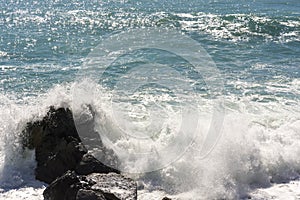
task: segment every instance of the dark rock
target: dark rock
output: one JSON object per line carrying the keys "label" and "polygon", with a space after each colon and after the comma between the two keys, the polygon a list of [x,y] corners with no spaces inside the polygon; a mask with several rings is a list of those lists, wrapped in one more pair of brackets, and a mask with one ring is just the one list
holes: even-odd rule
{"label": "dark rock", "polygon": [[46,116],[40,121],[29,123],[26,129],[23,133],[24,137],[23,142],[24,146],[31,149],[35,148],[37,167],[35,171],[36,179],[49,183],[50,183],[58,177],[64,174],[69,169],[73,170],[80,161],[82,157],[87,151],[84,146],[80,143],[81,141],[76,129],[73,119],[72,112],[68,109],[60,108],[55,110],[54,107],[50,107],[50,109]]}
{"label": "dark rock", "polygon": [[33,122],[28,123],[26,129],[23,133],[24,137],[23,140],[24,146],[25,146],[31,149],[41,146],[44,141],[44,137],[49,137],[53,138],[51,142],[55,142],[54,138],[56,139],[60,138],[64,138],[70,136],[80,141],[80,138],[77,132],[74,122],[73,118],[72,113],[69,108],[61,108],[55,109],[52,105],[46,116],[41,121]]}
{"label": "dark rock", "polygon": [[[37,165],[35,172],[36,179],[49,183],[50,183],[58,177],[62,175],[68,170],[75,170],[81,174],[86,174],[94,172],[105,173],[113,172],[120,173],[116,170],[106,166],[92,156],[84,156],[87,152],[87,150],[81,142],[81,140],[76,129],[71,110],[67,108],[62,108],[54,109],[54,107],[50,107],[50,109],[45,117],[40,121],[28,123],[27,127],[23,132],[23,143],[24,147],[28,147],[30,149],[35,149]],[[112,152],[114,159],[117,159],[113,151]],[[104,147],[98,147],[103,149],[107,149]],[[101,141],[99,145],[103,145]],[[104,155],[102,156],[106,157],[109,155]],[[100,141],[100,138],[96,139]],[[99,152],[106,153],[101,151]]]}
{"label": "dark rock", "polygon": [[94,174],[87,175],[86,178],[89,182],[94,182],[94,183],[91,187],[92,190],[98,191],[102,191],[107,199],[112,200],[118,199],[135,200],[137,199],[137,186],[136,182],[129,178],[127,178],[119,174],[114,173],[104,174],[92,173]]}
{"label": "dark rock", "polygon": [[[26,128],[23,132],[23,146],[30,149],[35,149],[37,165],[35,172],[36,178],[50,184],[43,193],[45,200],[123,200],[137,200],[137,185],[132,179],[121,176],[119,171],[105,165],[114,166],[118,166],[118,161],[117,157],[113,151],[103,146],[100,136],[91,126],[95,123],[90,120],[82,124],[80,131],[87,130],[88,133],[83,134],[85,140],[90,141],[89,145],[96,151],[92,152],[102,161],[106,161],[104,164],[98,160],[91,154],[90,155],[82,142],[76,129],[71,110],[63,108],[55,109],[51,107],[48,113],[42,120],[34,122],[28,123]],[[96,137],[95,141],[92,137]]]}
{"label": "dark rock", "polygon": [[[57,144],[56,148],[53,151],[53,155],[49,156],[47,160],[43,163],[38,162],[37,167],[35,172],[37,180],[41,180],[47,183],[51,183],[52,181],[63,174],[68,170],[73,170],[75,169],[77,164],[81,161],[82,157],[86,152],[85,148],[81,144],[76,142],[76,141],[69,142],[69,143],[63,139],[61,139]],[[38,153],[45,153],[44,150],[43,150]]]}
{"label": "dark rock", "polygon": [[65,174],[54,181],[47,187],[43,193],[44,199],[47,200],[106,200],[102,191],[94,191],[90,189],[91,187],[94,183],[92,182],[88,182],[86,178],[84,176],[80,176],[76,175],[76,173],[71,171],[67,171]]}
{"label": "dark rock", "polygon": [[74,172],[69,171],[62,176],[51,183],[46,189],[43,194],[45,200],[83,200],[87,199],[92,200],[122,200],[137,200],[137,190],[136,183],[132,180],[121,175],[116,173],[102,174],[95,173],[85,176],[75,175],[77,174]]}
{"label": "dark rock", "polygon": [[74,172],[68,171],[68,172],[54,181],[44,190],[43,195],[45,200],[74,200],[76,197],[77,193],[79,189],[80,180],[79,178]]}
{"label": "dark rock", "polygon": [[161,200],[173,200],[167,197],[165,197]]}
{"label": "dark rock", "polygon": [[77,192],[76,199],[77,200],[106,200],[106,199],[103,194],[102,192],[89,190],[81,189]]}
{"label": "dark rock", "polygon": [[108,167],[103,164],[94,157],[92,155],[86,154],[82,157],[82,158],[79,164],[77,165],[75,170],[78,174],[83,175],[87,175],[93,173],[107,173],[111,172],[120,173],[119,171],[114,169],[110,167]]}

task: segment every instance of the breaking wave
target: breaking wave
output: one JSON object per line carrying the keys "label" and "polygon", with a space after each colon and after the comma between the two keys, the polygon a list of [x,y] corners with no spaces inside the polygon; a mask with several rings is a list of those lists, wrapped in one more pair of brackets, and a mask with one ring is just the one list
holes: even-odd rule
{"label": "breaking wave", "polygon": [[[267,187],[274,183],[281,183],[299,178],[300,168],[300,118],[299,101],[294,101],[292,105],[272,101],[268,102],[253,101],[232,95],[233,96],[225,96],[224,105],[226,112],[222,130],[222,135],[212,152],[205,158],[201,157],[199,149],[203,141],[203,135],[209,128],[213,103],[211,99],[201,99],[202,104],[197,108],[200,112],[196,138],[183,155],[160,170],[152,172],[139,174],[128,174],[138,180],[140,199],[149,199],[149,194],[158,197],[168,194],[174,198],[183,199],[200,199],[225,198],[229,199],[238,198],[245,198],[250,191],[256,188]],[[30,152],[24,151],[21,147],[19,136],[27,122],[39,119],[45,115],[50,104],[59,107],[69,107],[73,105],[73,89],[79,87],[77,86],[97,89],[99,97],[85,98],[74,109],[75,115],[83,115],[84,120],[89,113],[84,105],[90,104],[95,112],[101,116],[101,120],[94,124],[95,128],[102,135],[108,134],[113,135],[123,134],[117,128],[119,122],[115,120],[110,105],[110,92],[105,90],[95,83],[88,81],[86,82],[58,85],[45,94],[21,101],[12,96],[1,94],[1,119],[0,133],[2,138],[0,152],[1,162],[1,180],[0,185],[3,190],[25,186],[44,187],[33,181],[34,155]],[[177,131],[176,126],[183,121],[174,116],[174,110],[171,105],[167,105],[168,109],[165,109],[166,115],[157,115],[151,131],[158,131],[155,135],[157,146],[172,142],[173,134]],[[147,114],[144,109],[147,102],[153,97],[140,93],[140,98],[144,99],[144,104],[137,106],[133,104],[119,104],[120,111],[126,116],[131,112],[130,119],[123,118],[121,119],[135,121],[141,129],[147,122]],[[116,137],[112,144],[116,146],[121,146],[136,151],[136,141],[130,137]],[[137,160],[135,166],[151,164],[162,161],[149,159]],[[131,121],[127,121],[127,132],[136,133],[136,124],[130,126]],[[165,123],[162,129],[156,129],[155,124]],[[166,96],[158,96],[161,102]]]}

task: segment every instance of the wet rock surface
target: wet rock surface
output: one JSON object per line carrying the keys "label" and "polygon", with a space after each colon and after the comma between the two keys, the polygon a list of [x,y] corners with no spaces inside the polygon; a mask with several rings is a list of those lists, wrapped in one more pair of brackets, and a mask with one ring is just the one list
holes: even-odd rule
{"label": "wet rock surface", "polygon": [[63,176],[59,177],[48,186],[45,190],[43,194],[45,200],[56,200],[60,199],[65,200],[70,199],[76,199],[77,193],[80,188],[83,188],[83,184],[81,184],[80,177],[75,174],[75,172],[68,171]]}
{"label": "wet rock surface", "polygon": [[83,155],[88,152],[82,144],[73,121],[72,112],[68,109],[60,108],[55,110],[52,106],[46,116],[40,121],[27,123],[27,128],[23,131],[23,144],[30,149],[35,149],[35,153],[37,165],[35,171],[36,179],[48,183],[50,183],[70,169],[75,170],[76,166],[81,160]]}
{"label": "wet rock surface", "polygon": [[106,199],[102,193],[103,192],[98,192],[90,190],[87,190],[81,189],[77,192],[76,199],[77,200],[106,200]]}
{"label": "wet rock surface", "polygon": [[85,154],[82,158],[81,160],[76,166],[75,170],[78,174],[83,175],[87,175],[91,173],[107,173],[112,172],[119,173],[119,171],[105,165],[98,160],[93,156],[89,154]]}
{"label": "wet rock surface", "polygon": [[84,175],[77,175],[75,172],[69,171],[62,176],[57,179],[50,184],[43,193],[45,200],[52,200],[91,199],[116,200],[133,200],[137,199],[137,189],[135,181],[129,178],[127,178],[119,174],[113,173],[104,174],[96,173],[90,174],[86,176]]}
{"label": "wet rock surface", "polygon": [[87,175],[86,178],[89,181],[95,183],[91,186],[91,190],[102,191],[108,199],[121,199],[132,200],[137,199],[137,186],[136,182],[129,178],[127,178],[119,174],[113,173],[106,174],[92,173],[94,174]]}
{"label": "wet rock surface", "polygon": [[[89,153],[85,146],[82,142],[76,128],[71,110],[67,108],[57,108],[51,107],[47,114],[42,120],[28,123],[26,128],[23,132],[23,144],[24,148],[35,149],[36,159],[37,165],[35,171],[35,178],[50,185],[45,189],[43,196],[47,200],[82,200],[89,199],[102,200],[127,199],[125,200],[137,199],[137,187],[134,181],[119,174],[119,171],[102,163]],[[110,158],[110,163],[117,163],[117,158],[113,151],[104,147],[98,134],[89,126],[87,129],[90,133],[92,130],[94,135],[98,135],[98,148],[102,158]],[[80,131],[84,131],[83,126]]]}

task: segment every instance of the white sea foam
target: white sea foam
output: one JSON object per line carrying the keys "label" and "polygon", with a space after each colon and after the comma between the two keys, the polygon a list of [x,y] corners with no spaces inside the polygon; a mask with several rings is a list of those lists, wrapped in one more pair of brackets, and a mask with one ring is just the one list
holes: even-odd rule
{"label": "white sea foam", "polygon": [[[203,137],[209,128],[212,109],[213,100],[201,99],[202,104],[198,106],[200,112],[197,136],[193,143],[182,156],[167,165],[161,170],[149,173],[134,175],[143,190],[139,191],[140,199],[149,199],[157,197],[168,196],[179,199],[201,199],[226,198],[231,199],[244,198],[256,188],[269,187],[274,183],[280,183],[298,178],[300,171],[300,118],[299,101],[291,106],[275,102],[263,103],[251,101],[247,98],[227,96],[225,100],[226,115],[223,124],[222,135],[213,151],[204,159],[200,157],[201,146],[204,139]],[[35,98],[28,98],[23,101],[16,99],[12,96],[1,94],[1,124],[0,128],[1,140],[0,156],[1,160],[1,184],[2,192],[0,198],[9,197],[16,197],[25,190],[23,199],[27,198],[25,194],[35,193],[39,200],[44,185],[34,181],[33,169],[35,165],[33,152],[22,150],[19,136],[27,121],[39,119],[45,114],[49,105],[68,107],[73,105],[73,89],[80,86],[87,89],[83,94],[86,98],[82,98],[82,103],[91,104],[95,112],[99,113],[102,120],[95,128],[103,134],[115,135],[114,140],[107,144],[136,150],[137,141],[128,137],[118,137],[122,134],[116,126],[121,122],[113,118],[110,102],[111,94],[104,92],[103,88],[92,82],[84,82],[79,84],[58,85],[45,94]],[[164,110],[168,115],[157,115],[156,122],[165,122],[162,130],[155,135],[157,139],[156,147],[172,142],[172,137],[176,132],[176,128],[181,119],[174,117],[174,110],[170,108]],[[147,122],[147,112],[144,112],[143,107],[135,107],[128,104],[120,104],[120,108],[127,112],[131,110],[130,119],[134,119],[137,124],[128,124],[126,131],[134,133],[137,127],[142,129]],[[152,164],[150,162],[160,162],[160,159],[152,160],[148,158],[137,161],[135,166]],[[77,109],[73,109],[77,115],[86,108],[81,105],[75,105]],[[88,96],[90,89],[97,90],[98,96]],[[165,96],[157,99],[160,101],[169,99]],[[299,80],[293,80],[290,85],[295,85]],[[124,118],[125,124],[131,122]],[[150,131],[157,130],[155,126]],[[146,97],[139,96],[146,101]],[[152,97],[148,96],[150,102]]]}

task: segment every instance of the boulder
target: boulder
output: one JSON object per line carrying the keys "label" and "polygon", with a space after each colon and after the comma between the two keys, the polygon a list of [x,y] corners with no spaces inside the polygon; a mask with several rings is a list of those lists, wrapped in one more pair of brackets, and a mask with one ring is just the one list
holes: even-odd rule
{"label": "boulder", "polygon": [[76,199],[77,200],[106,200],[106,199],[103,194],[102,192],[89,190],[81,189],[77,192]]}
{"label": "boulder", "polygon": [[43,181],[49,184],[43,194],[45,200],[124,200],[137,200],[137,185],[132,179],[121,176],[119,171],[109,166],[118,166],[118,160],[113,150],[105,147],[102,142],[100,136],[94,129],[92,119],[84,123],[80,124],[79,131],[88,131],[82,135],[86,141],[90,141],[89,145],[96,151],[98,157],[110,164],[107,166],[91,155],[83,144],[76,128],[71,110],[67,108],[57,108],[51,107],[47,114],[42,120],[28,123],[26,128],[23,132],[23,144],[24,148],[35,149],[37,165],[35,171],[36,179]]}
{"label": "boulder", "polygon": [[80,188],[80,179],[74,172],[68,171],[62,176],[58,178],[54,181],[44,190],[43,195],[45,200],[75,200],[77,195],[77,193]]}
{"label": "boulder", "polygon": [[122,175],[114,173],[104,174],[94,173],[86,176],[86,178],[89,182],[93,182],[94,184],[90,186],[93,191],[102,191],[107,199],[114,200],[114,199],[135,200],[137,199],[137,186],[136,182],[129,178],[125,177]]}
{"label": "boulder", "polygon": [[[80,144],[75,141],[71,141],[69,142],[63,139],[61,139],[57,144],[56,148],[52,151],[53,155],[49,156],[47,161],[41,163],[37,161],[37,166],[35,170],[36,179],[43,181],[47,183],[50,183],[58,177],[62,175],[68,170],[74,170],[78,164],[82,161],[82,157],[86,152],[86,150],[83,145]],[[44,153],[44,150],[40,151],[40,152]]]}
{"label": "boulder", "polygon": [[86,176],[82,175],[78,175],[74,172],[69,171],[54,181],[46,188],[43,194],[45,200],[109,200],[137,200],[137,190],[136,183],[132,180],[121,175],[116,173],[102,174],[94,173]]}
{"label": "boulder", "polygon": [[[76,128],[71,110],[67,108],[57,108],[51,107],[47,114],[42,120],[28,123],[26,128],[23,132],[23,146],[31,149],[35,149],[35,152],[37,164],[35,171],[36,179],[45,182],[49,184],[68,170],[75,170],[80,174],[88,174],[93,172],[106,173],[112,172],[119,173],[119,171],[107,166],[106,166],[96,159],[91,155],[86,155],[88,151],[82,143]],[[102,144],[102,142],[99,142],[100,146],[99,149],[106,149]],[[113,154],[112,157],[116,160],[117,158],[112,150],[109,152]],[[108,151],[99,151],[105,153]],[[107,155],[103,155],[103,157],[108,157]],[[99,134],[97,134],[99,140]]]}

